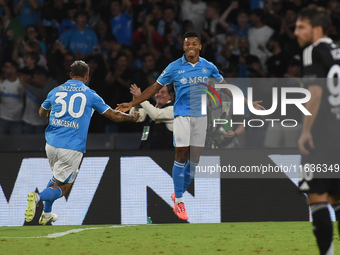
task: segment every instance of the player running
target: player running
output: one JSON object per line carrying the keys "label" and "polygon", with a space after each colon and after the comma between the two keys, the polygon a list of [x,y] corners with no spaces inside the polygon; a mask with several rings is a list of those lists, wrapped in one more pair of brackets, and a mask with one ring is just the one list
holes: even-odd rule
{"label": "player running", "polygon": [[85,85],[89,77],[89,66],[83,61],[75,61],[71,66],[70,80],[63,84],[55,88],[48,94],[47,98],[40,107],[39,112],[40,116],[45,117],[49,117],[49,124],[45,131],[46,145],[46,153],[51,167],[53,171],[53,177],[48,183],[47,187],[40,193],[32,192],[28,194],[28,205],[25,214],[25,220],[28,222],[32,221],[35,215],[36,206],[39,201],[45,201],[43,212],[39,220],[39,224],[45,225],[51,222],[55,222],[58,218],[57,214],[52,213],[52,206],[54,201],[64,195],[71,187],[78,173],[85,149],[89,124],[93,111],[96,110],[103,115],[113,121],[119,122],[124,121],[137,121],[138,115],[127,114],[114,110],[104,102],[102,98],[94,91]]}
{"label": "player running", "polygon": [[[305,116],[302,133],[298,142],[300,151],[302,155],[302,164],[305,170],[311,169],[319,164],[324,167],[329,168],[334,167],[334,164],[339,164],[340,134],[340,99],[339,95],[340,59],[340,48],[327,36],[331,23],[330,16],[324,8],[314,6],[303,9],[299,14],[296,24],[295,34],[301,47],[306,47],[303,52],[303,69],[304,85],[311,93],[311,97],[310,101],[306,103],[305,107],[312,115]],[[299,185],[301,191],[308,193],[308,201],[312,213],[313,221],[313,229],[321,255],[333,255],[333,228],[328,208],[328,202],[332,203],[338,222],[340,218],[340,179],[326,179],[321,176],[315,171],[306,171],[302,173]]]}
{"label": "player running", "polygon": [[[188,220],[188,215],[184,206],[183,194],[190,184],[194,176],[195,168],[198,164],[201,153],[205,144],[206,131],[207,125],[207,117],[201,113],[201,94],[206,92],[199,88],[206,88],[203,83],[208,84],[208,79],[212,79],[214,83],[225,83],[216,66],[212,63],[199,56],[202,47],[200,34],[195,31],[189,31],[184,34],[183,49],[185,53],[181,58],[169,64],[159,77],[155,83],[147,88],[139,97],[129,103],[123,103],[118,105],[117,109],[125,112],[144,101],[148,99],[164,86],[173,82],[176,96],[174,107],[174,117],[173,134],[175,150],[175,159],[172,171],[175,192],[171,196],[174,202],[174,212],[181,220]],[[252,103],[256,109],[265,109],[259,105],[260,101],[256,101]],[[227,90],[228,94],[232,96],[231,92]],[[246,98],[244,103],[247,104]]]}

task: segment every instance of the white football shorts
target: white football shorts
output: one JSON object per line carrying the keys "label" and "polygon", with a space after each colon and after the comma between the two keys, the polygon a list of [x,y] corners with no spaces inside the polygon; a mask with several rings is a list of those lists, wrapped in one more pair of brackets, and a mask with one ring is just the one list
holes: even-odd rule
{"label": "white football shorts", "polygon": [[49,163],[52,169],[54,178],[59,181],[65,183],[73,183],[77,175],[83,157],[83,153],[78,151],[67,149],[61,148],[57,148],[50,145],[46,144],[45,148],[47,156],[49,160]]}
{"label": "white football shorts", "polygon": [[206,133],[207,129],[207,116],[198,117],[180,116],[176,116],[174,120],[173,127],[174,147],[186,147],[190,146],[203,147],[205,146]]}

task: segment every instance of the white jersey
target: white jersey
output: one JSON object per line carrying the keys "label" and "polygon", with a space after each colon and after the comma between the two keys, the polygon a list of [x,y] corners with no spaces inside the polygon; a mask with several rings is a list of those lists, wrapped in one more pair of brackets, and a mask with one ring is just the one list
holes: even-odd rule
{"label": "white jersey", "polygon": [[25,89],[18,78],[15,82],[12,82],[7,79],[0,83],[0,118],[5,120],[12,121],[21,121],[24,107],[25,95]]}

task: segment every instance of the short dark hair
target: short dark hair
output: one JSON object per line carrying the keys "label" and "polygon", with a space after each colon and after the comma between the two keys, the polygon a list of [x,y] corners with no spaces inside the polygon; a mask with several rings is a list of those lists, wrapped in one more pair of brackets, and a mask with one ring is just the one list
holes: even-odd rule
{"label": "short dark hair", "polygon": [[89,67],[88,66],[84,61],[80,60],[77,60],[70,66],[71,72],[74,75],[72,76],[77,76],[83,78],[84,78],[89,71]]}
{"label": "short dark hair", "polygon": [[33,75],[37,75],[46,77],[47,78],[49,77],[49,73],[45,68],[41,66],[38,66],[34,69],[33,74]]}
{"label": "short dark hair", "polygon": [[24,58],[26,56],[31,58],[33,60],[36,65],[40,59],[40,57],[38,53],[36,52],[27,52],[24,54]]}
{"label": "short dark hair", "polygon": [[303,8],[299,14],[298,15],[298,19],[303,20],[308,19],[313,28],[319,26],[321,26],[323,30],[324,35],[328,35],[331,24],[332,24],[329,12],[324,8],[323,7],[313,6],[309,6],[304,8]]}
{"label": "short dark hair", "polygon": [[184,34],[183,39],[190,37],[194,37],[198,38],[201,43],[201,35],[197,32],[193,30],[189,30],[191,31],[188,31]]}
{"label": "short dark hair", "polygon": [[80,16],[86,16],[88,21],[89,19],[89,13],[87,11],[83,10],[80,10],[75,13],[75,17],[74,18],[76,19]]}
{"label": "short dark hair", "polygon": [[9,60],[4,63],[10,63],[17,71],[19,69],[19,65],[16,61],[12,60]]}
{"label": "short dark hair", "polygon": [[265,14],[264,10],[257,8],[258,9],[253,9],[250,13],[250,15],[254,15],[260,18],[260,19],[263,23],[265,20]]}

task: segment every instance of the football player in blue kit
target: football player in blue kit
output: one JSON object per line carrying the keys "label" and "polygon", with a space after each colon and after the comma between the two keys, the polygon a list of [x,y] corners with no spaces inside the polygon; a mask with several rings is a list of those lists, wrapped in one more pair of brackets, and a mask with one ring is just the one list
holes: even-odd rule
{"label": "football player in blue kit", "polygon": [[94,110],[113,121],[119,122],[124,121],[136,121],[138,118],[138,114],[126,114],[113,109],[103,101],[103,99],[94,91],[85,85],[89,77],[89,66],[83,61],[75,61],[71,66],[70,80],[50,91],[46,99],[42,104],[39,110],[40,117],[49,117],[49,124],[45,131],[46,145],[45,150],[51,167],[53,172],[53,177],[48,183],[47,187],[40,193],[32,192],[28,194],[28,205],[25,214],[25,220],[28,222],[32,221],[35,215],[36,208],[38,201],[44,201],[44,209],[38,223],[44,225],[51,222],[55,222],[58,218],[57,214],[52,213],[52,206],[54,201],[64,195],[69,190],[77,175],[86,147],[86,143],[89,125]]}
{"label": "football player in blue kit", "polygon": [[[175,91],[176,97],[174,105],[174,120],[173,131],[175,151],[175,159],[172,171],[175,192],[171,196],[174,202],[174,212],[181,220],[188,220],[188,215],[184,205],[183,194],[190,184],[194,176],[195,168],[198,164],[200,156],[205,144],[206,131],[207,125],[207,116],[201,113],[201,95],[205,93],[203,89],[210,79],[215,83],[226,83],[214,64],[199,56],[202,47],[200,34],[195,31],[188,31],[184,35],[183,49],[185,53],[182,57],[170,63],[158,78],[156,82],[150,86],[137,98],[129,103],[120,103],[116,109],[126,112],[134,106],[139,104],[152,96],[165,85],[173,83]],[[260,104],[259,100],[252,103],[256,109],[264,109]],[[227,90],[228,94],[232,96],[231,92]],[[245,104],[248,102],[245,98]]]}

